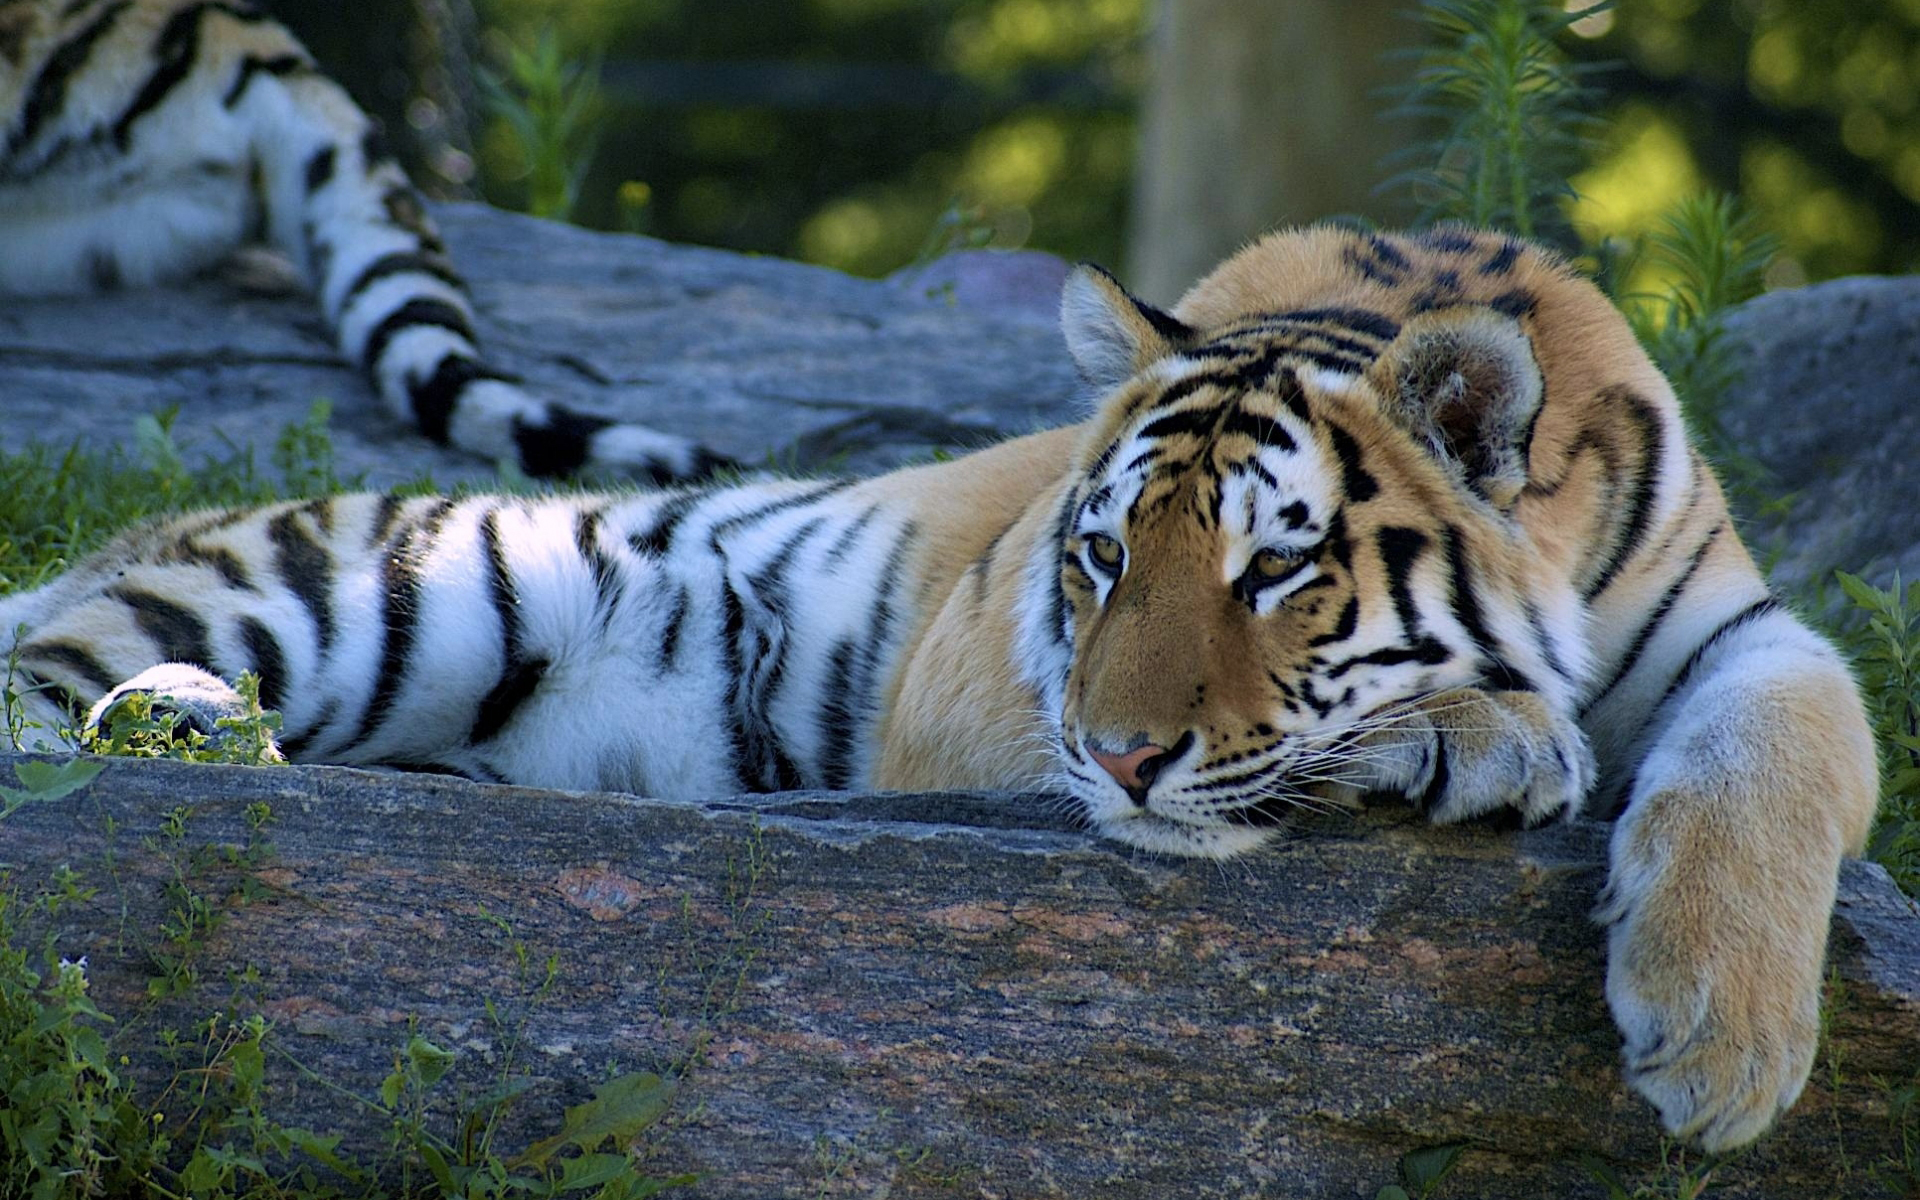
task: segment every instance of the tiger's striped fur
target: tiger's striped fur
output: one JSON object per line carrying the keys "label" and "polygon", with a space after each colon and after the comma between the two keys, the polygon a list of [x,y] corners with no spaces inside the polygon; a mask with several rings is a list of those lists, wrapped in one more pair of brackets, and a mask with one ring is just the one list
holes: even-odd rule
{"label": "tiger's striped fur", "polygon": [[175,694],[201,709],[241,669],[259,671],[295,759],[435,767],[485,779],[695,796],[782,787],[1064,787],[1102,833],[1151,850],[1222,857],[1252,850],[1294,809],[1381,791],[1413,798],[1441,822],[1508,807],[1535,822],[1594,807],[1613,815],[1607,994],[1624,1036],[1626,1075],[1674,1131],[1717,1151],[1755,1138],[1798,1094],[1812,1062],[1825,934],[1841,855],[1862,845],[1875,802],[1875,755],[1856,690],[1837,654],[1775,601],[1731,526],[1713,475],[1686,440],[1674,396],[1600,292],[1546,252],[1506,237],[1451,228],[1405,237],[1320,229],[1272,236],[1235,256],[1164,314],[1089,268],[1069,280],[1062,311],[1070,346],[1101,400],[1087,422],[878,479],[552,499],[351,497],[184,518],[133,535],[44,589],[0,602],[0,625],[26,624],[19,659],[35,679],[105,711],[129,688]]}
{"label": "tiger's striped fur", "polygon": [[589,464],[633,472],[660,482],[702,476],[723,461],[688,439],[575,411],[533,396],[479,354],[467,292],[419,198],[385,147],[377,127],[315,64],[289,32],[248,4],[229,0],[0,0],[0,296],[55,294],[162,283],[208,268],[245,243],[266,241],[290,257],[313,290],[345,356],[362,365],[387,407],[432,439],[489,459],[511,459],[531,475],[562,475]]}

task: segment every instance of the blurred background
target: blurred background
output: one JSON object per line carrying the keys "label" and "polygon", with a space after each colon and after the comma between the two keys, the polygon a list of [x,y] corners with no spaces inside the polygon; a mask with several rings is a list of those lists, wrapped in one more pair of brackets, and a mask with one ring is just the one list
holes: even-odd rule
{"label": "blurred background", "polygon": [[[1408,0],[359,0],[268,0],[363,104],[383,118],[424,190],[665,238],[800,259],[877,276],[960,245],[1026,246],[1116,266],[1145,296],[1165,302],[1241,241],[1275,225],[1346,213],[1391,223],[1416,214],[1408,190],[1380,188],[1399,169],[1393,156],[1424,137],[1417,117],[1386,117],[1424,35]],[[1560,35],[1566,58],[1590,68],[1594,135],[1575,167],[1571,219],[1586,241],[1643,233],[1681,197],[1709,188],[1736,193],[1783,247],[1766,274],[1776,288],[1843,274],[1920,269],[1920,0],[1623,0]]]}

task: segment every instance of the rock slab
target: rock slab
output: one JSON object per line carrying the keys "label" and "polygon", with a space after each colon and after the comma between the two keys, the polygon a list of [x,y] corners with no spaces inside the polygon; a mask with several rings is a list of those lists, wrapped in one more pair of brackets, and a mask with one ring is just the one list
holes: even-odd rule
{"label": "rock slab", "polygon": [[[256,769],[115,762],[81,794],[19,809],[0,826],[0,861],[19,887],[67,863],[101,894],[63,917],[62,954],[89,954],[95,999],[116,1013],[141,1007],[168,862],[150,846],[163,812],[190,806],[186,846],[242,842],[248,804],[271,805],[273,856],[254,871],[267,896],[228,907],[201,960],[205,980],[257,967],[251,994],[294,1059],[363,1095],[373,1092],[411,1028],[462,1054],[457,1082],[477,1092],[493,1082],[518,1021],[517,1064],[536,1081],[528,1110],[555,1115],[608,1070],[688,1068],[679,1103],[650,1149],[660,1171],[701,1170],[701,1197],[1372,1197],[1408,1150],[1457,1141],[1470,1147],[1444,1195],[1512,1199],[1591,1193],[1581,1156],[1595,1155],[1629,1179],[1651,1178],[1662,1153],[1650,1110],[1622,1088],[1603,992],[1602,936],[1586,918],[1602,875],[1606,829],[1587,824],[1519,834],[1483,828],[1433,830],[1396,807],[1321,822],[1274,849],[1226,867],[1140,857],[1072,830],[1038,797],[788,795],[691,805],[322,768]],[[1898,1150],[1879,1081],[1905,1082],[1920,1063],[1920,914],[1875,866],[1848,864],[1833,932],[1833,1041],[1807,1095],[1774,1135],[1721,1173],[1727,1197],[1895,1197],[1869,1169]],[[281,1069],[269,1089],[287,1120],[370,1135],[378,1123],[328,1089]],[[215,983],[144,1014],[141,1028],[186,1027],[226,995]],[[558,955],[558,983],[536,1003],[539,963]]]}

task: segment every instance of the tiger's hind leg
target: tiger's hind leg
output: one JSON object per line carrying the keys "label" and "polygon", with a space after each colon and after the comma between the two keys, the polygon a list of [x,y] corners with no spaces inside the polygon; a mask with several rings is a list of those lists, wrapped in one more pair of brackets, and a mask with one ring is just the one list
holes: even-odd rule
{"label": "tiger's hind leg", "polygon": [[1799,1096],[1814,1059],[1825,948],[1841,855],[1861,848],[1871,822],[1877,791],[1875,750],[1853,681],[1832,649],[1785,612],[1776,612],[1709,643],[1652,714],[1657,725],[1612,834],[1610,878],[1596,916],[1609,927],[1608,1001],[1622,1033],[1626,1079],[1659,1110],[1665,1127],[1714,1153],[1756,1138]]}
{"label": "tiger's hind leg", "polygon": [[[152,716],[174,718],[174,728],[179,732],[191,731],[217,742],[233,735],[220,722],[247,718],[251,708],[237,690],[225,680],[193,664],[170,662],[151,667],[110,690],[89,709],[82,731],[83,737],[109,734],[117,718],[138,698],[149,702]],[[283,757],[275,744],[269,747],[266,757],[277,760]]]}

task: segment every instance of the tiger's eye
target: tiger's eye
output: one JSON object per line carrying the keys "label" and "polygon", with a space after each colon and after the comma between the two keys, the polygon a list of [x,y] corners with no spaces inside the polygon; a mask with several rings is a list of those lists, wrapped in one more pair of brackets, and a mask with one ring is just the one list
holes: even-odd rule
{"label": "tiger's eye", "polygon": [[1095,533],[1089,536],[1088,543],[1089,552],[1097,565],[1109,570],[1118,570],[1123,560],[1124,554],[1122,547],[1118,540],[1108,535]]}
{"label": "tiger's eye", "polygon": [[1253,574],[1258,578],[1267,579],[1278,578],[1292,567],[1294,559],[1278,551],[1270,549],[1263,549],[1254,556],[1251,565]]}

